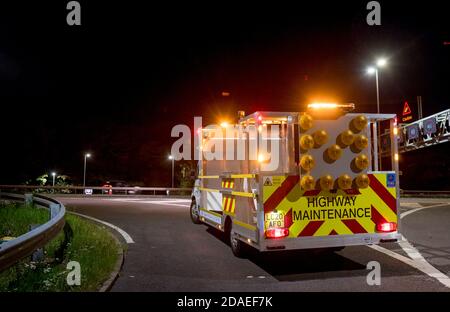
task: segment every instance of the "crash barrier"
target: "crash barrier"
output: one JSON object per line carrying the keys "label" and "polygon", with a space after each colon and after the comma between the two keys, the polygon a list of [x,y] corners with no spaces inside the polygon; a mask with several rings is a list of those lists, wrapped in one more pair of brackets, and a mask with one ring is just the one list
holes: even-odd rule
{"label": "crash barrier", "polygon": [[402,197],[450,197],[450,191],[443,191],[425,190],[400,190],[400,193]]}
{"label": "crash barrier", "polygon": [[21,193],[25,192],[59,194],[73,194],[96,195],[189,195],[193,188],[182,188],[160,187],[111,187],[105,186],[101,187],[95,186],[53,186],[19,185],[0,185],[0,191],[5,190],[12,192],[17,192]]}
{"label": "crash barrier", "polygon": [[4,193],[0,192],[0,200],[4,200],[16,202],[20,202],[37,207],[48,209],[50,213],[50,220],[47,222],[20,236],[11,240],[0,243],[0,271],[1,271],[13,265],[20,260],[28,256],[32,255],[34,251],[44,246],[58,234],[63,229],[65,222],[65,208],[63,204],[56,200],[45,196],[29,194],[22,194]]}

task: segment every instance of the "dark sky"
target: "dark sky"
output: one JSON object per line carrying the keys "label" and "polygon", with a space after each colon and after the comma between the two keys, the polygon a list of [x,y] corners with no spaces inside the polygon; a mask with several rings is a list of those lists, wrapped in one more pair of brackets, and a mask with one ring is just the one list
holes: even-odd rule
{"label": "dark sky", "polygon": [[[366,21],[366,1],[319,1],[307,5],[300,1],[182,1],[146,2],[81,1],[82,25],[69,27],[66,23],[66,1],[35,1],[28,3],[0,4],[0,114],[1,146],[0,183],[20,183],[50,170],[66,173],[79,183],[82,173],[84,151],[91,151],[95,157],[89,162],[89,175],[98,179],[120,179],[152,185],[166,185],[170,183],[170,164],[167,159],[171,144],[170,130],[176,123],[192,124],[195,115],[204,117],[206,123],[216,122],[222,116],[234,117],[238,109],[250,113],[257,110],[298,111],[312,99],[326,99],[355,103],[359,111],[374,112],[376,99],[374,78],[365,75],[365,68],[379,56],[389,57],[389,66],[380,72],[380,84],[382,111],[398,113],[404,100],[414,104],[417,95],[423,95],[424,114],[431,114],[450,107],[449,85],[450,63],[450,35],[449,18],[441,2],[423,1],[421,5],[404,1],[381,1],[381,26],[367,26]],[[227,99],[220,96],[223,89],[232,93]]]}

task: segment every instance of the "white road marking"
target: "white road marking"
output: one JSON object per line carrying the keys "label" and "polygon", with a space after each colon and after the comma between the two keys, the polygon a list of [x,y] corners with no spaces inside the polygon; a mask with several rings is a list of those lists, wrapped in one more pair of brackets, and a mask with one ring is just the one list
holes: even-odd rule
{"label": "white road marking", "polygon": [[97,219],[93,217],[78,213],[70,211],[67,211],[72,214],[77,215],[84,218],[89,219],[107,226],[113,229],[122,235],[127,244],[133,244],[134,242],[131,236],[126,232],[120,228],[110,223]]}
{"label": "white road marking", "polygon": [[443,203],[445,204],[440,204],[428,206],[418,208],[407,211],[400,214],[400,217],[401,219],[410,214],[424,209],[439,207],[444,206],[450,205],[450,203]]}
{"label": "white road marking", "polygon": [[[430,264],[417,252],[418,255],[420,255],[420,259],[415,255],[417,259],[410,259],[402,255],[396,253],[390,250],[380,246],[376,245],[371,245],[367,247],[369,247],[405,263],[418,270],[438,280],[442,284],[450,289],[450,278],[434,267]],[[416,249],[411,246],[407,240],[405,240],[406,244],[410,246],[409,248]]]}
{"label": "white road marking", "polygon": [[424,207],[419,204],[420,203],[412,202],[405,202],[400,204],[401,207],[413,208],[417,208]]}
{"label": "white road marking", "polygon": [[[437,269],[428,262],[425,259],[416,248],[412,246],[406,238],[407,237],[402,236],[402,240],[398,243],[400,246],[407,254],[411,258],[409,258],[377,245],[373,245],[367,246],[373,249],[383,253],[407,264],[417,269],[431,277],[437,279],[440,283],[449,288],[450,288],[450,278],[446,275]],[[444,204],[439,204],[426,207],[422,207],[403,212],[400,216],[401,219],[410,214],[424,209],[445,206],[450,204],[449,202]]]}
{"label": "white road marking", "polygon": [[160,205],[176,206],[183,207],[190,207],[190,204],[183,204],[167,203],[157,203]]}

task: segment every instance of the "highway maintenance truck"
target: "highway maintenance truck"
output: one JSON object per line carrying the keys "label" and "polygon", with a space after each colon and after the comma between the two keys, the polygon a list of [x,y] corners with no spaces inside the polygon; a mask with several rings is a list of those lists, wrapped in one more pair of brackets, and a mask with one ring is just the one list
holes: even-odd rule
{"label": "highway maintenance truck", "polygon": [[[237,123],[198,129],[199,151],[198,174],[192,194],[190,213],[192,221],[197,224],[203,223],[222,231],[229,239],[232,252],[239,257],[244,256],[251,246],[261,252],[284,250],[315,249],[338,250],[350,245],[366,245],[397,241],[400,236],[398,230],[399,187],[396,114],[384,114],[352,113],[355,104],[314,103],[309,105],[306,112],[256,112],[247,116],[241,110]],[[389,128],[391,153],[383,157],[383,171],[381,165],[379,131],[382,126]],[[222,148],[223,158],[216,153]],[[212,151],[205,151],[216,143]]]}

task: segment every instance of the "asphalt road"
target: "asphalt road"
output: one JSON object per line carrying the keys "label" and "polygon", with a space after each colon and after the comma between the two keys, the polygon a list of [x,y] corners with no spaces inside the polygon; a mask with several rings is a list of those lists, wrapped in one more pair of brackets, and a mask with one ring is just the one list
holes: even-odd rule
{"label": "asphalt road", "polygon": [[[194,225],[189,218],[189,200],[160,198],[79,198],[59,197],[69,210],[84,214],[112,223],[127,232],[136,243],[128,245],[125,262],[120,275],[111,291],[329,291],[446,291],[450,290],[436,279],[393,257],[365,246],[348,247],[341,251],[330,254],[316,254],[301,252],[283,251],[270,254],[254,254],[248,259],[235,258],[220,234],[204,225]],[[432,208],[426,208],[406,216],[402,220],[402,232],[412,245],[416,247],[427,261],[442,273],[450,276],[450,200],[430,200],[410,199],[402,203],[401,212],[448,202],[443,206]],[[369,271],[366,267],[370,261],[378,261],[381,266],[381,285],[369,286],[366,281]],[[400,255],[408,256],[396,242],[382,245]]]}

